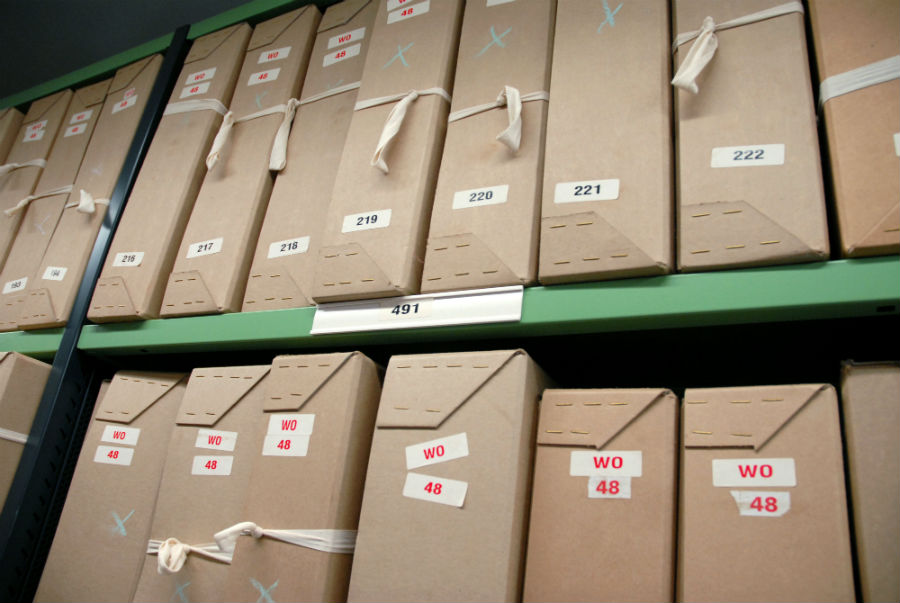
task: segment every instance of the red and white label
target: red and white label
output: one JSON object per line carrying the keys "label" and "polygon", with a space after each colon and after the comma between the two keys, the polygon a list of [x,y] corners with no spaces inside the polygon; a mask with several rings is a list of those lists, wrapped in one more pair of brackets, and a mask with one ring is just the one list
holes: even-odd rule
{"label": "red and white label", "polygon": [[213,79],[217,69],[213,67],[208,69],[190,74],[186,77],[185,84],[188,86]]}
{"label": "red and white label", "polygon": [[94,462],[100,463],[126,466],[130,466],[132,462],[134,452],[134,448],[125,448],[101,445],[99,445],[95,453]]}
{"label": "red and white label", "polygon": [[93,113],[94,110],[88,109],[74,114],[71,118],[69,122],[71,124],[75,124],[84,122],[89,120]]}
{"label": "red and white label", "polygon": [[454,460],[468,456],[469,452],[466,432],[409,446],[405,449],[407,470]]}
{"label": "red and white label", "polygon": [[45,270],[42,277],[43,280],[61,281],[64,280],[67,271],[67,267],[62,267],[48,266]]}
{"label": "red and white label", "polygon": [[112,109],[112,113],[114,114],[126,109],[130,108],[136,104],[138,98],[135,94],[131,96],[129,96],[115,104]]}
{"label": "red and white label", "polygon": [[793,487],[797,485],[795,469],[795,463],[793,458],[773,458],[769,459],[752,458],[748,459],[712,459],[713,486],[718,487],[752,487],[756,486],[777,487]]}
{"label": "red and white label", "polygon": [[27,283],[28,279],[27,277],[23,277],[16,280],[12,280],[5,283],[2,290],[2,294],[8,294],[14,292],[21,291],[25,290]]}
{"label": "red and white label", "polygon": [[208,92],[211,82],[202,82],[202,83],[190,85],[183,88],[179,97],[182,99],[205,94]]}
{"label": "red and white label", "polygon": [[115,267],[135,267],[140,266],[144,257],[144,252],[122,252],[116,254],[112,265]]}
{"label": "red and white label", "polygon": [[79,124],[70,126],[65,130],[64,137],[76,136],[84,133],[87,128],[87,124]]}
{"label": "red and white label", "polygon": [[104,430],[101,436],[101,441],[111,443],[132,446],[137,446],[140,433],[140,428],[128,427],[113,425],[107,425]]}
{"label": "red and white label", "polygon": [[124,98],[126,99],[131,98],[136,96],[136,88],[133,87],[124,92],[123,97]]}
{"label": "red and white label", "polygon": [[323,67],[327,67],[338,62],[360,55],[361,43],[359,43],[333,52],[326,55],[323,59]]}
{"label": "red and white label", "polygon": [[617,476],[640,477],[642,473],[642,451],[572,451],[570,458],[570,476]]}
{"label": "red and white label", "polygon": [[262,456],[275,456],[302,457],[307,455],[309,446],[310,439],[309,435],[270,435],[265,436],[262,452]]}
{"label": "red and white label", "polygon": [[238,434],[237,432],[204,429],[200,428],[195,441],[195,448],[209,449],[229,452],[234,451]]}
{"label": "red and white label", "polygon": [[631,482],[632,478],[628,476],[604,476],[596,475],[590,477],[588,481],[588,498],[613,499],[631,499]]}
{"label": "red and white label", "polygon": [[790,510],[790,492],[771,491],[731,490],[730,494],[734,498],[741,516],[764,517],[781,517]]}
{"label": "red and white label", "polygon": [[33,123],[26,127],[23,142],[27,142],[38,141],[42,139],[46,131],[48,120],[43,120],[38,122]]}
{"label": "red and white label", "polygon": [[275,68],[269,70],[253,73],[250,77],[247,85],[250,86],[276,81],[280,72],[280,68]]}
{"label": "red and white label", "polygon": [[467,491],[467,482],[445,478],[424,475],[416,473],[408,473],[403,490],[402,496],[456,507],[463,507]]}
{"label": "red and white label", "polygon": [[233,462],[233,456],[194,456],[192,464],[192,475],[227,476],[231,474]]}
{"label": "red and white label", "polygon": [[397,9],[401,7],[408,6],[414,4],[414,0],[388,0],[387,5],[387,9],[389,12]]}
{"label": "red and white label", "polygon": [[329,38],[327,48],[330,49],[336,48],[352,42],[358,42],[365,38],[366,27],[362,27],[351,31],[345,32]]}
{"label": "red and white label", "polygon": [[281,48],[262,51],[258,60],[258,64],[261,64],[274,61],[281,60],[288,58],[291,50],[290,46]]}
{"label": "red and white label", "polygon": [[272,414],[270,416],[266,435],[311,435],[313,431],[315,418],[315,414]]}
{"label": "red and white label", "polygon": [[387,24],[391,24],[412,18],[429,12],[430,8],[430,0],[407,6],[408,1],[400,0],[389,0],[389,5],[388,10],[391,10],[390,5],[393,4],[403,8],[398,8],[387,14]]}

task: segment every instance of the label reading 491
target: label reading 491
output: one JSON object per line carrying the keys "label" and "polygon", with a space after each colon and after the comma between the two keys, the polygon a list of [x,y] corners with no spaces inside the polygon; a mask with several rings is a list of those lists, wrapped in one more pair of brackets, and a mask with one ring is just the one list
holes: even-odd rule
{"label": "label reading 491", "polygon": [[392,301],[382,302],[381,320],[405,320],[425,317],[431,314],[433,298],[418,298],[413,301]]}

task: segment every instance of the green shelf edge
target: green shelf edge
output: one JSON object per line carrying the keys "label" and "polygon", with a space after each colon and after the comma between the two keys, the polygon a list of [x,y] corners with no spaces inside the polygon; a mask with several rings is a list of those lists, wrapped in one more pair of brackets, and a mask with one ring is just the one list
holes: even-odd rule
{"label": "green shelf edge", "polygon": [[242,313],[85,326],[77,346],[85,352],[106,355],[158,354],[208,351],[277,350],[377,345],[412,342],[529,337],[805,320],[815,320],[900,314],[900,257],[875,258],[656,277],[525,289],[521,322],[313,336],[309,334],[315,311],[314,307],[253,313]]}
{"label": "green shelf edge", "polygon": [[54,357],[62,339],[63,328],[8,332],[0,333],[0,352],[14,351],[42,360],[49,360]]}

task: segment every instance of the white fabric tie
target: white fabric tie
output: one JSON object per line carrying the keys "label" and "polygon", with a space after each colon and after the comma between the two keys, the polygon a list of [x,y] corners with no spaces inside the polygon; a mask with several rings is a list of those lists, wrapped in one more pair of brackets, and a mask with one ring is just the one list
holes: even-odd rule
{"label": "white fabric tie", "polygon": [[154,554],[158,556],[157,570],[159,574],[170,575],[178,573],[182,568],[189,554],[195,554],[216,561],[230,564],[232,560],[232,554],[223,552],[216,543],[211,543],[193,546],[181,542],[175,538],[169,538],[163,541],[152,540],[148,542],[147,554]]}
{"label": "white fabric tie", "polygon": [[673,44],[673,53],[682,45],[697,38],[679,67],[671,82],[674,86],[696,94],[699,90],[696,84],[696,79],[713,57],[718,46],[718,41],[715,32],[762,21],[792,13],[804,13],[802,2],[793,1],[740,17],[718,24],[709,16],[705,17],[699,30],[680,34],[676,38]]}
{"label": "white fabric tie", "polygon": [[27,442],[28,435],[3,428],[0,428],[0,439],[2,439],[23,444]]}
{"label": "white fabric tie", "polygon": [[346,92],[360,88],[361,82],[357,81],[352,83],[330,89],[321,93],[304,98],[300,101],[300,105],[304,105]]}
{"label": "white fabric tie", "polygon": [[65,205],[65,209],[76,207],[78,212],[88,214],[93,214],[96,210],[96,205],[109,205],[110,200],[105,198],[96,199],[89,193],[81,188],[80,193],[80,200],[76,202],[71,202]]}
{"label": "white fabric tie", "polygon": [[206,161],[207,168],[211,170],[219,160],[221,151],[228,139],[232,128],[234,124],[248,121],[264,116],[282,113],[284,117],[276,134],[270,156],[269,170],[278,171],[284,168],[286,161],[286,148],[290,129],[299,101],[292,98],[287,103],[273,106],[263,110],[235,119],[233,111],[229,111],[224,114],[223,121],[215,137]]}
{"label": "white fabric tie", "polygon": [[7,216],[11,216],[17,212],[22,210],[28,206],[33,201],[39,199],[58,195],[71,193],[73,189],[73,185],[68,185],[35,195],[30,195],[21,200],[14,206],[3,211]]}
{"label": "white fabric tie", "polygon": [[494,103],[486,103],[453,112],[448,118],[448,124],[490,110],[506,106],[509,122],[508,127],[495,138],[504,144],[515,154],[519,149],[521,142],[522,122],[521,117],[522,103],[540,100],[549,101],[549,93],[545,91],[534,92],[522,95],[517,88],[510,86],[505,86]]}
{"label": "white fabric tie", "polygon": [[829,77],[822,81],[820,85],[819,102],[819,108],[823,107],[826,101],[838,96],[895,79],[900,79],[900,54],[846,72]]}
{"label": "white fabric tie", "polygon": [[17,169],[28,167],[35,167],[44,168],[47,163],[45,159],[35,159],[19,163],[13,162],[6,164],[0,166],[0,177],[1,177]]}
{"label": "white fabric tie", "polygon": [[194,99],[169,103],[164,110],[163,116],[191,112],[207,110],[211,110],[221,115],[227,113],[228,109],[218,99]]}
{"label": "white fabric tie", "polygon": [[265,529],[252,522],[243,522],[216,533],[214,537],[220,549],[228,554],[233,555],[237,539],[242,535],[248,535],[257,538],[266,537],[303,547],[330,553],[340,553],[349,554],[354,552],[357,530],[317,529],[310,530],[294,529]]}

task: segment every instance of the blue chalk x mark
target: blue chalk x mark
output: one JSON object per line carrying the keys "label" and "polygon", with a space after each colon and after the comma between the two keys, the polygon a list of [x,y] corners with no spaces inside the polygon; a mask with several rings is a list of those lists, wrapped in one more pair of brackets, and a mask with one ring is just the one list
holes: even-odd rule
{"label": "blue chalk x mark", "polygon": [[258,108],[261,109],[263,108],[261,102],[262,98],[267,94],[268,94],[268,90],[263,92],[255,95],[255,102]]}
{"label": "blue chalk x mark", "polygon": [[188,597],[183,591],[192,583],[188,582],[184,584],[176,586],[176,589],[174,594],[170,601],[174,601],[177,596],[179,599],[180,603],[190,603]]}
{"label": "blue chalk x mark", "polygon": [[606,20],[600,24],[597,31],[600,32],[605,24],[609,23],[611,27],[615,27],[615,16],[621,8],[623,4],[621,2],[614,10],[610,10],[607,0],[602,0],[603,8],[606,15]]}
{"label": "blue chalk x mark", "polygon": [[127,536],[127,532],[124,524],[133,515],[135,511],[131,510],[125,517],[124,519],[120,518],[118,514],[115,511],[111,512],[116,525],[115,527],[111,528],[114,533],[117,533],[123,536]]}
{"label": "blue chalk x mark", "polygon": [[490,26],[490,34],[492,39],[475,57],[479,57],[485,53],[488,49],[495,45],[501,48],[505,48],[505,44],[501,41],[506,35],[510,33],[512,28],[510,27],[504,32],[498,36],[495,31],[494,26]]}
{"label": "blue chalk x mark", "polygon": [[395,60],[399,58],[405,68],[409,66],[405,58],[403,53],[410,49],[413,45],[413,43],[409,43],[406,47],[397,46],[398,52],[381,68],[384,69],[390,66]]}
{"label": "blue chalk x mark", "polygon": [[279,581],[277,580],[270,586],[268,588],[264,588],[262,584],[254,578],[250,578],[251,584],[261,593],[256,603],[275,603],[270,594],[278,585]]}

